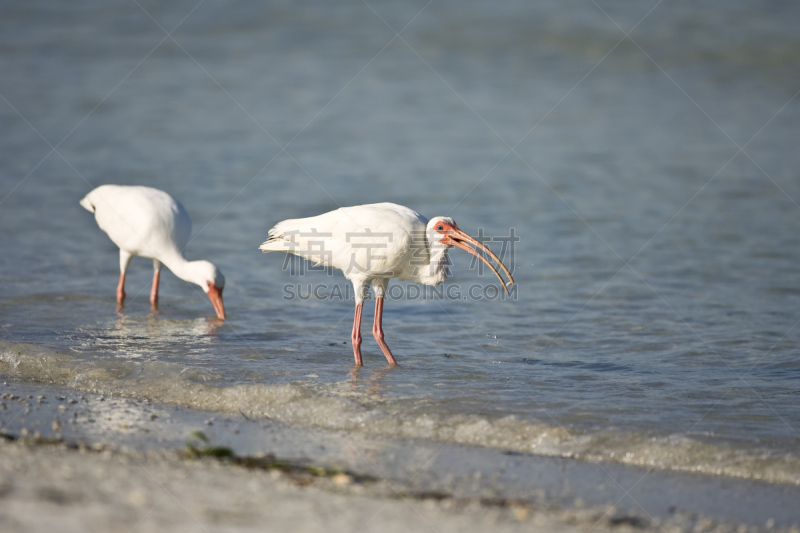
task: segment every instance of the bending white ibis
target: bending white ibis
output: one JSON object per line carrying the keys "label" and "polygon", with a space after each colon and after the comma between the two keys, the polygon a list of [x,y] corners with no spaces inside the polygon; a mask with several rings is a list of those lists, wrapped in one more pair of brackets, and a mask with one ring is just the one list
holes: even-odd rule
{"label": "bending white ibis", "polygon": [[159,278],[162,264],[166,265],[177,277],[200,286],[208,295],[219,319],[224,319],[225,315],[222,296],[225,280],[221,272],[209,261],[186,261],[182,249],[188,244],[191,233],[191,220],[184,207],[163,190],[141,186],[103,185],[93,190],[80,201],[81,206],[94,213],[98,225],[120,249],[120,278],[117,290],[118,309],[122,307],[126,295],[124,289],[127,268],[134,255],[153,259],[154,275],[150,299],[153,309],[157,309]]}
{"label": "bending white ibis", "polygon": [[[508,294],[507,286],[514,283],[512,276],[497,256],[481,243],[460,230],[452,218],[439,216],[429,220],[407,207],[389,203],[346,207],[313,217],[287,220],[278,223],[269,232],[269,239],[259,247],[265,252],[281,251],[294,254],[321,265],[341,269],[347,279],[353,283],[356,302],[355,314],[351,338],[356,366],[363,366],[360,347],[362,340],[360,332],[363,301],[371,282],[376,299],[373,334],[389,364],[397,364],[384,338],[382,319],[384,297],[390,278],[436,286],[447,278],[447,250],[453,245],[481,259],[497,276]],[[484,252],[499,264],[509,279],[508,285],[487,258],[478,253],[476,249]]]}

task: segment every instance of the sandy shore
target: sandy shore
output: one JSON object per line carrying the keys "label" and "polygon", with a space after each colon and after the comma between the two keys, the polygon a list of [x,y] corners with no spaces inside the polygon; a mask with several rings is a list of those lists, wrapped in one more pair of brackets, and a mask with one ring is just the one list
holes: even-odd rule
{"label": "sandy shore", "polygon": [[[152,403],[147,400],[111,397],[38,384],[8,381],[0,387],[0,531],[438,531],[727,531],[797,531],[799,487],[682,473],[649,472],[632,467],[613,466],[435,442],[384,439],[281,424]],[[206,454],[214,446],[230,455],[222,458]],[[188,438],[200,429],[208,441]],[[192,443],[199,453],[187,453],[187,437]]]}
{"label": "sandy shore", "polygon": [[342,475],[338,478],[285,474],[278,470],[256,470],[225,464],[213,459],[187,460],[172,452],[126,453],[30,444],[4,441],[0,445],[0,525],[4,531],[52,532],[121,531],[306,531],[310,532],[361,531],[399,532],[412,531],[464,532],[477,531],[579,531],[555,517],[533,512],[524,507],[501,507],[426,498],[407,498],[380,496],[389,487],[369,488]]}

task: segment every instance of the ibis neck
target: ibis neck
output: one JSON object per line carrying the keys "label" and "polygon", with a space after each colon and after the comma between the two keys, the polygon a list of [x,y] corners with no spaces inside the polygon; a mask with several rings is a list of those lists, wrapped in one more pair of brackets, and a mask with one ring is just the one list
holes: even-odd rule
{"label": "ibis neck", "polygon": [[205,280],[198,280],[195,270],[193,267],[193,262],[188,261],[180,254],[177,252],[161,259],[163,264],[174,274],[179,278],[188,282],[197,284],[204,288]]}
{"label": "ibis neck", "polygon": [[429,265],[421,268],[420,282],[427,285],[435,286],[440,284],[446,280],[448,273],[447,246],[434,246],[430,253],[430,260]]}

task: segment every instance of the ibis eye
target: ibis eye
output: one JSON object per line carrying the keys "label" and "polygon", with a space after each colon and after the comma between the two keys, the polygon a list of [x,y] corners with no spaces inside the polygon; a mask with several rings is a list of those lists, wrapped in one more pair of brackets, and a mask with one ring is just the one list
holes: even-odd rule
{"label": "ibis eye", "polygon": [[443,225],[439,224],[441,225],[438,225],[437,230],[442,231],[444,229]]}

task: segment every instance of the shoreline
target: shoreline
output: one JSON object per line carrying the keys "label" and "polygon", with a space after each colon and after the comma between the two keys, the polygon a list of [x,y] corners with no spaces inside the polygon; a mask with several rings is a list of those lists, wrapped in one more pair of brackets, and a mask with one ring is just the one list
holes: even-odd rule
{"label": "shoreline", "polygon": [[382,401],[363,387],[379,387],[381,372],[375,373],[376,381],[367,378],[356,391],[352,388],[360,378],[351,374],[345,387],[333,383],[318,385],[302,380],[290,382],[253,382],[222,385],[208,382],[200,371],[182,375],[186,367],[166,362],[135,362],[120,358],[105,362],[78,360],[51,348],[0,341],[0,375],[19,381],[45,384],[113,397],[143,399],[169,406],[211,412],[231,420],[239,418],[274,421],[292,427],[322,428],[337,434],[372,436],[377,439],[437,441],[443,446],[454,444],[477,446],[520,454],[574,459],[613,470],[618,465],[639,467],[648,471],[683,472],[800,486],[800,457],[791,443],[763,445],[752,439],[735,443],[678,433],[633,432],[608,426],[584,433],[580,429],[572,430],[552,420],[511,416],[494,416],[470,412],[429,409],[425,401]]}
{"label": "shoreline", "polygon": [[[593,463],[424,440],[391,439],[316,428],[292,426],[268,420],[251,420],[242,416],[180,408],[143,400],[105,396],[35,383],[7,381],[0,386],[3,449],[14,446],[20,458],[51,454],[89,466],[101,456],[111,456],[113,464],[128,461],[130,470],[153,454],[170,469],[186,468],[186,441],[197,430],[209,435],[207,445],[195,439],[196,446],[229,448],[238,461],[206,457],[200,461],[209,469],[224,471],[226,476],[260,479],[266,475],[322,491],[313,498],[376,498],[386,504],[413,501],[442,513],[444,524],[459,519],[462,509],[472,509],[481,516],[494,516],[509,527],[546,520],[549,531],[558,526],[630,527],[641,531],[666,529],[685,530],[697,527],[706,530],[733,531],[744,525],[748,530],[800,531],[800,512],[794,508],[800,499],[800,487],[698,474],[654,471],[632,466]],[[26,475],[23,484],[35,484],[46,474]],[[3,470],[14,469],[4,453]],[[99,450],[98,456],[85,454],[91,450]]]}

